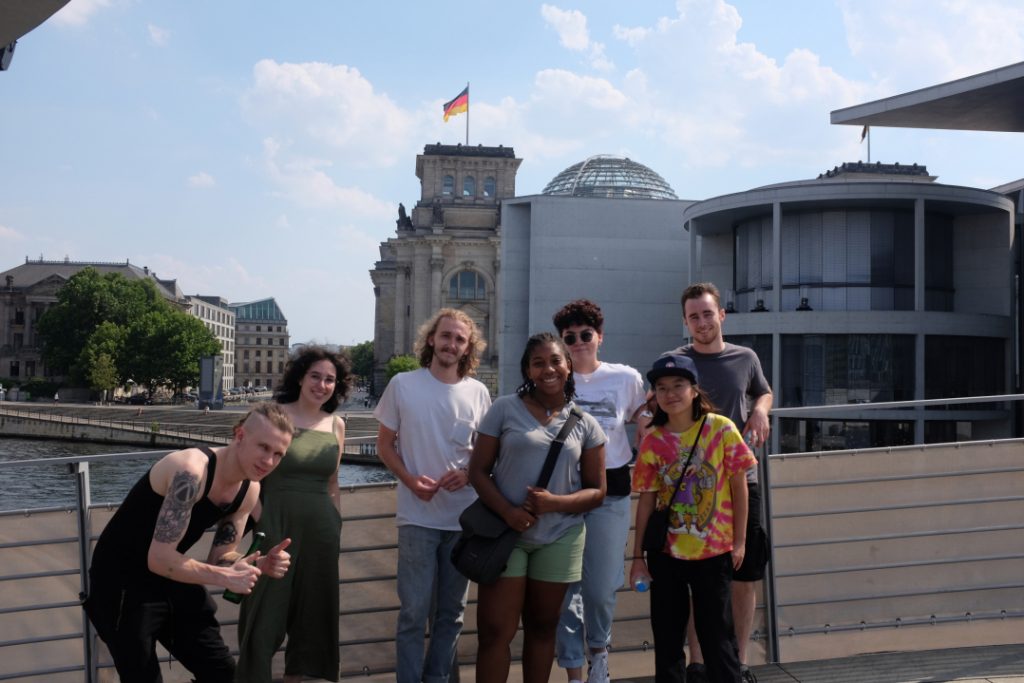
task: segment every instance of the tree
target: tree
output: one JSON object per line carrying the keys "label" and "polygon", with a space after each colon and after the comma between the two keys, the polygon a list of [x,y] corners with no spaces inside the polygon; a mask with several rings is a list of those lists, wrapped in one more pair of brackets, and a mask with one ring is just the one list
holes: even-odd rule
{"label": "tree", "polygon": [[95,269],[87,268],[74,275],[58,293],[58,303],[46,311],[38,323],[44,361],[58,374],[66,374],[71,381],[94,385],[94,374],[106,381],[112,362],[116,375],[116,385],[131,379],[140,386],[146,386],[150,394],[159,386],[170,384],[179,390],[199,382],[199,356],[217,354],[220,349],[219,342],[201,321],[171,306],[157,291],[150,280],[130,280],[117,273],[101,275]]}
{"label": "tree", "polygon": [[101,400],[107,400],[108,397],[107,390],[112,392],[119,383],[118,375],[114,360],[108,353],[100,353],[96,359],[92,362],[89,374],[89,383],[91,388],[97,391],[105,392]]}
{"label": "tree", "polygon": [[372,378],[374,361],[373,350],[373,341],[365,341],[350,348],[349,353],[351,358],[353,374],[366,380]]}
{"label": "tree", "polygon": [[395,375],[404,372],[418,369],[420,367],[418,357],[411,355],[400,355],[392,358],[388,361],[386,368],[386,377],[388,381]]}
{"label": "tree", "polygon": [[168,307],[150,311],[132,323],[127,332],[126,349],[132,350],[123,357],[125,376],[133,378],[138,384],[146,386],[150,394],[159,386],[169,385],[179,391],[187,386],[197,384],[199,379],[199,358],[204,355],[214,355],[220,351],[220,344],[200,320]]}
{"label": "tree", "polygon": [[129,280],[119,273],[100,274],[95,268],[85,268],[70,278],[57,294],[58,302],[46,311],[39,321],[37,329],[43,344],[43,360],[54,373],[66,375],[73,381],[83,382],[86,378],[87,368],[82,366],[82,352],[94,331],[104,322],[124,326],[154,307],[168,306],[150,280]]}

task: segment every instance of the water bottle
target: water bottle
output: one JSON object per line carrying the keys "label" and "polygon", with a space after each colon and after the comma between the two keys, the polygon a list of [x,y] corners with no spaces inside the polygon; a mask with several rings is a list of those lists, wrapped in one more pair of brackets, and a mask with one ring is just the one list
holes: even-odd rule
{"label": "water bottle", "polygon": [[648,575],[644,574],[636,578],[633,583],[633,589],[637,592],[646,592],[649,590],[651,579]]}
{"label": "water bottle", "polygon": [[[243,557],[247,557],[260,549],[265,538],[264,532],[254,532],[251,544]],[[230,590],[225,590],[223,594],[224,599],[235,604],[239,604],[245,596]]]}

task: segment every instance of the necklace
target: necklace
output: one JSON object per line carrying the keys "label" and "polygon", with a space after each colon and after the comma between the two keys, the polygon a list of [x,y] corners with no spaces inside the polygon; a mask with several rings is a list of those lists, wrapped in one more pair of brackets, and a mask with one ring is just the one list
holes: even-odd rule
{"label": "necklace", "polygon": [[531,394],[531,398],[542,408],[545,410],[546,417],[551,417],[555,412],[559,411],[563,408],[565,404],[564,399],[560,405],[549,407],[547,406],[537,398]]}

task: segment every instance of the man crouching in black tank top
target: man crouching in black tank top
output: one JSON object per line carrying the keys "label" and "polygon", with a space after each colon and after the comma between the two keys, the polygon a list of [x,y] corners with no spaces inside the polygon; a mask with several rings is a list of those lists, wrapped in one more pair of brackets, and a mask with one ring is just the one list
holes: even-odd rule
{"label": "man crouching in black tank top", "polygon": [[[256,405],[239,425],[230,444],[220,448],[190,448],[170,453],[156,463],[133,487],[98,539],[90,568],[90,593],[83,606],[101,639],[107,644],[121,680],[146,683],[162,681],[155,645],[159,642],[202,683],[231,683],[235,667],[214,615],[216,608],[204,585],[218,586],[242,594],[249,594],[261,574],[280,579],[287,572],[290,562],[286,539],[263,555],[258,551],[245,558],[235,549],[258,499],[259,481],[277,466],[290,444],[295,428],[276,402]],[[184,553],[215,523],[216,531],[207,562],[188,558]]]}

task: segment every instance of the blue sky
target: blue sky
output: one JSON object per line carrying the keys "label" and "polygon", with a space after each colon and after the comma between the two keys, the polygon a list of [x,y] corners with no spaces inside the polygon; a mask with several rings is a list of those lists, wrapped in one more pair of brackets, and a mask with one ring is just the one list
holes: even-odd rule
{"label": "blue sky", "polygon": [[[441,105],[471,81],[470,144],[510,145],[524,161],[517,177],[517,194],[536,194],[563,168],[594,154],[625,154],[662,174],[682,199],[703,199],[771,183],[816,176],[841,162],[867,158],[858,128],[829,125],[830,111],[1024,60],[1024,8],[1017,2],[943,0],[590,2],[460,1],[442,3],[319,1],[72,0],[61,12],[20,41],[9,71],[0,73],[0,144],[5,170],[0,186],[0,271],[32,258],[134,262],[178,281],[185,293],[218,294],[234,302],[275,296],[289,320],[293,340],[353,344],[372,337],[374,303],[370,278],[380,242],[393,235],[398,202],[411,206],[419,196],[414,159],[426,143],[463,141],[465,116],[442,122]],[[987,188],[1023,177],[1024,137],[1010,134],[874,128],[872,160],[924,164],[941,182]]]}

